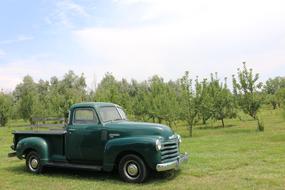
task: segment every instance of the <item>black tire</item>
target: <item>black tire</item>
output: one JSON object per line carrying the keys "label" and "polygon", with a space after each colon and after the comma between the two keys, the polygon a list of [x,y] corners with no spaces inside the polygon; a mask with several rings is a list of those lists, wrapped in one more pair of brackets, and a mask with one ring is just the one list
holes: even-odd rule
{"label": "black tire", "polygon": [[118,168],[120,176],[124,181],[131,183],[140,183],[144,182],[147,177],[148,173],[148,170],[146,165],[142,159],[138,156],[133,154],[129,154],[122,157],[122,158],[119,163],[119,168]]}
{"label": "black tire", "polygon": [[38,174],[41,173],[42,169],[42,166],[39,154],[37,152],[33,151],[32,151],[28,153],[26,157],[26,167],[29,172]]}

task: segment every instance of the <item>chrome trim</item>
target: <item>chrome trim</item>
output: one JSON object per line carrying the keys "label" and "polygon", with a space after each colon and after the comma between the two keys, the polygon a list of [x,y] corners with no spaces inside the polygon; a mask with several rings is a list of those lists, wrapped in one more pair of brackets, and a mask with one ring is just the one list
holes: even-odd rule
{"label": "chrome trim", "polygon": [[177,159],[177,160],[165,163],[159,164],[156,165],[156,171],[161,172],[161,171],[165,171],[174,169],[178,169],[180,164],[188,161],[189,157],[188,153],[186,151],[184,154],[180,154],[180,155]]}
{"label": "chrome trim", "polygon": [[173,134],[173,135],[169,137],[169,140],[175,139],[176,138],[176,134]]}
{"label": "chrome trim", "polygon": [[119,137],[121,135],[118,133],[110,133],[109,136],[110,138]]}

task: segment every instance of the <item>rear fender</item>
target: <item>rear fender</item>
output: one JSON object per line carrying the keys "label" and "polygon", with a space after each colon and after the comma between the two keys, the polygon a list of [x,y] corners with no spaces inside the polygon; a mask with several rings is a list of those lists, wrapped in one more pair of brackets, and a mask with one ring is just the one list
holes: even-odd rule
{"label": "rear fender", "polygon": [[47,162],[48,162],[49,156],[48,144],[45,139],[38,137],[28,137],[21,140],[17,143],[16,149],[16,153],[17,157],[21,159],[24,157],[28,150],[35,150],[39,155],[43,165],[44,164]]}

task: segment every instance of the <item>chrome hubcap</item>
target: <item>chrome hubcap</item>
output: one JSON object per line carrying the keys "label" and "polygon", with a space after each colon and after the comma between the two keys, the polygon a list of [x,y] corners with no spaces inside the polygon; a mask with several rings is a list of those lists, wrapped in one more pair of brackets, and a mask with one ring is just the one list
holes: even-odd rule
{"label": "chrome hubcap", "polygon": [[30,163],[31,167],[34,169],[36,169],[38,166],[38,160],[34,158],[33,158]]}
{"label": "chrome hubcap", "polygon": [[135,164],[131,163],[132,164],[129,164],[127,168],[127,172],[132,176],[136,176],[138,173],[138,168]]}
{"label": "chrome hubcap", "polygon": [[123,171],[124,171],[125,176],[132,180],[134,180],[138,178],[140,174],[140,169],[137,162],[134,160],[131,160],[127,161],[124,165]]}

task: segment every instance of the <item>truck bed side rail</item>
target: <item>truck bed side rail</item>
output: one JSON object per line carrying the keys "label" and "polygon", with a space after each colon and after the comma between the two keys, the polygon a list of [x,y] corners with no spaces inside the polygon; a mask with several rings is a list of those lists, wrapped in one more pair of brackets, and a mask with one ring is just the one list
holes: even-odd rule
{"label": "truck bed side rail", "polygon": [[32,118],[32,122],[33,124],[29,126],[31,129],[32,130],[37,130],[41,128],[47,128],[56,130],[57,129],[61,129],[65,127],[65,118],[57,118],[55,117],[43,118],[35,117],[37,118]]}

